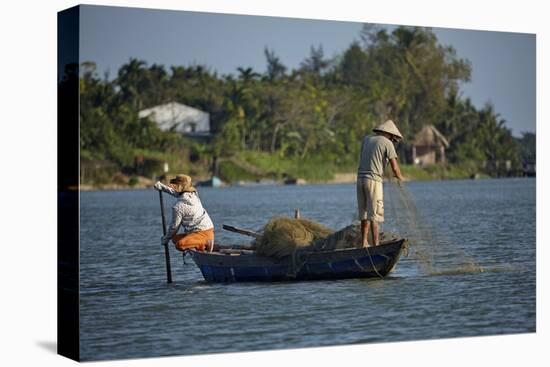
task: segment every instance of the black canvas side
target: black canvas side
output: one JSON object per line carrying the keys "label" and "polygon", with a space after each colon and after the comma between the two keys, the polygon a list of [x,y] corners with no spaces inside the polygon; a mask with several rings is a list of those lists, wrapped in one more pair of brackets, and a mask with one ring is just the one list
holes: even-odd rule
{"label": "black canvas side", "polygon": [[79,6],[58,12],[58,95],[57,108],[58,112],[57,133],[58,142],[57,155],[58,214],[57,221],[58,243],[58,252],[57,339],[58,354],[76,360],[80,360],[79,321],[79,10]]}

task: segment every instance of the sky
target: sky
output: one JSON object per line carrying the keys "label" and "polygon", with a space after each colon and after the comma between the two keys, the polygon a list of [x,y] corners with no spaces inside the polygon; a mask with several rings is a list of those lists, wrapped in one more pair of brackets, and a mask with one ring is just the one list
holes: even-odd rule
{"label": "sky", "polygon": [[[161,64],[168,68],[173,65],[204,65],[221,74],[235,73],[238,67],[251,67],[260,73],[266,70],[265,47],[273,51],[289,69],[297,68],[308,55],[311,46],[322,46],[326,57],[337,56],[347,49],[353,41],[358,41],[362,23],[337,21],[207,13],[115,7],[83,6],[81,13],[80,61],[95,61],[99,76],[109,73],[110,78],[115,77],[119,67],[131,58],[138,58],[146,61],[148,65]],[[535,132],[536,126],[536,40],[534,34],[439,28],[432,28],[441,44],[454,46],[459,57],[469,59],[472,65],[471,81],[461,85],[463,96],[470,98],[475,106],[480,108],[490,101],[516,137],[523,132]],[[396,25],[386,25],[390,30]]]}

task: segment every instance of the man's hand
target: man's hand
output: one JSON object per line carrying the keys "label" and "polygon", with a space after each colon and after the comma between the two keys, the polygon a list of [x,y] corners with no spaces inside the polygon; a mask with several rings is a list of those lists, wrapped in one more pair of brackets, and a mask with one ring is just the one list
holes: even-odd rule
{"label": "man's hand", "polygon": [[394,158],[390,160],[390,163],[394,176],[397,180],[399,185],[401,186],[401,182],[403,181],[403,177],[402,175],[396,158]]}
{"label": "man's hand", "polygon": [[155,190],[161,191],[162,189],[162,185],[160,181],[157,181],[154,185],[154,189],[157,189]]}

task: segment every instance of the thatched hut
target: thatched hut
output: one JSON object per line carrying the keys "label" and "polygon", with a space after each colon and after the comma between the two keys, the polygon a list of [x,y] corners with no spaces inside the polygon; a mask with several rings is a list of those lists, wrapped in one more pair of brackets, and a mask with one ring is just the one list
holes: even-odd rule
{"label": "thatched hut", "polygon": [[416,134],[412,144],[412,157],[414,164],[427,165],[438,163],[445,163],[445,149],[449,147],[449,143],[445,137],[432,125],[426,125]]}

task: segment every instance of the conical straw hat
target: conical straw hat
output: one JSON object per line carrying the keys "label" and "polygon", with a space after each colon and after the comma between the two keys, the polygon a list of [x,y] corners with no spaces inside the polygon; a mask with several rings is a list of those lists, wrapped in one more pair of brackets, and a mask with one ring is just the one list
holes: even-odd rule
{"label": "conical straw hat", "polygon": [[388,120],[386,121],[375,128],[373,130],[374,132],[378,131],[381,132],[385,132],[395,136],[396,137],[400,139],[404,138],[392,120]]}

